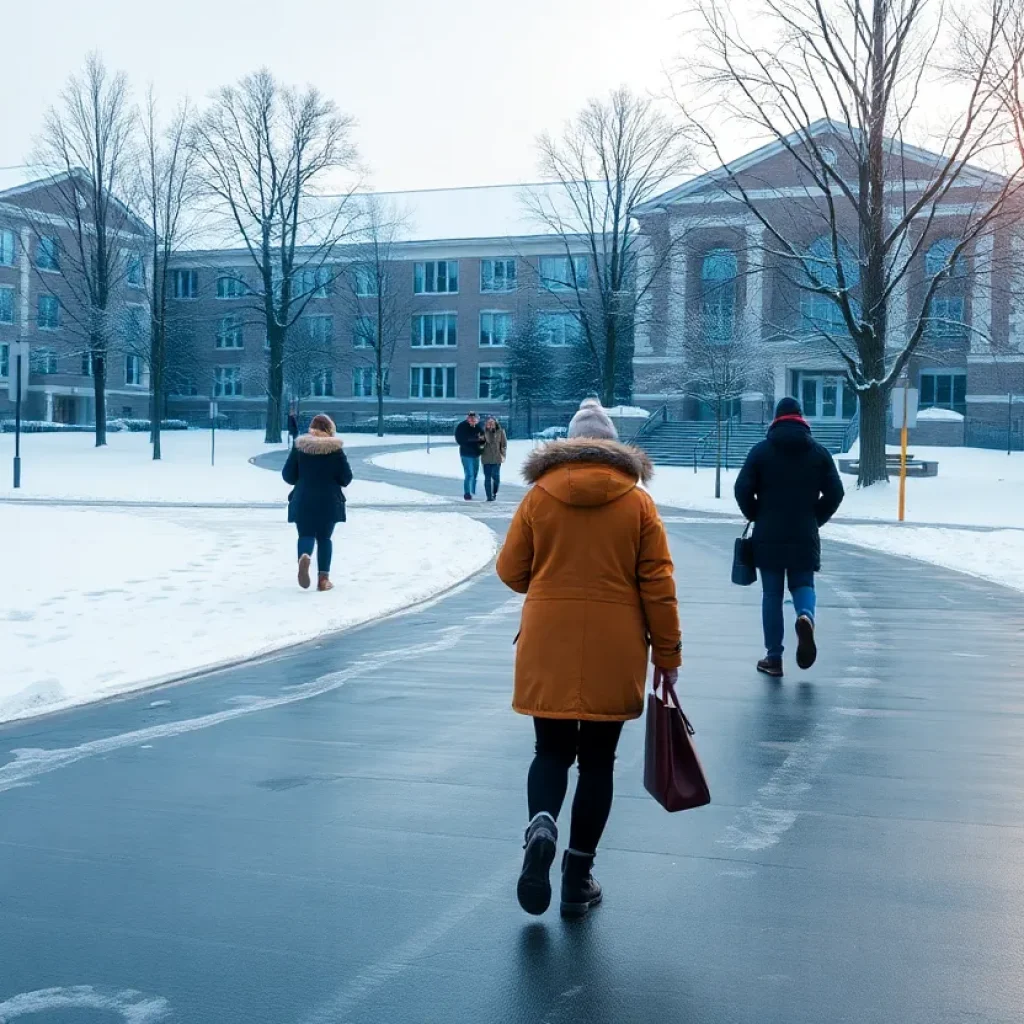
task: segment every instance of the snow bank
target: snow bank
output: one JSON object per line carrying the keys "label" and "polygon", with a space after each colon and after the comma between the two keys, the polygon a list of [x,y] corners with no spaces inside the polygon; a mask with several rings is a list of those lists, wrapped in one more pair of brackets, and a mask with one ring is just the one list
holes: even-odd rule
{"label": "snow bank", "polygon": [[885,525],[874,526],[834,524],[828,528],[831,539],[926,562],[969,574],[1024,591],[1024,530],[1001,530],[981,532],[956,529]]}
{"label": "snow bank", "polygon": [[605,409],[605,411],[610,417],[623,419],[638,418],[644,419],[648,418],[651,414],[648,410],[638,407],[620,405],[615,407]]}
{"label": "snow bank", "polygon": [[933,422],[947,421],[950,422],[962,422],[965,417],[954,410],[932,407],[918,412],[917,417],[918,421]]}
{"label": "snow bank", "polygon": [[[110,434],[107,447],[96,449],[89,434],[31,435],[22,439],[23,485],[19,492],[12,489],[10,468],[14,450],[13,435],[0,435],[0,497],[51,498],[74,500],[227,503],[247,502],[283,506],[288,491],[279,474],[251,465],[248,459],[266,451],[283,450],[283,446],[264,445],[262,431],[218,431],[216,438],[216,464],[210,465],[210,433],[203,431],[165,433],[162,438],[162,461],[153,462],[147,434]],[[352,505],[437,504],[440,499],[409,489],[358,480],[345,492]],[[419,438],[394,437],[381,439],[371,435],[345,436],[346,447],[358,448],[423,440]]]}
{"label": "snow bank", "polygon": [[0,591],[0,647],[5,667],[0,678],[0,721],[82,704],[207,667],[249,657],[375,618],[442,591],[486,565],[495,551],[496,536],[481,524],[458,514],[410,512],[361,512],[335,532],[335,590],[326,594],[300,591],[295,581],[295,534],[278,512],[223,510],[93,510],[0,505],[0,534],[8,539],[3,560],[6,585]]}

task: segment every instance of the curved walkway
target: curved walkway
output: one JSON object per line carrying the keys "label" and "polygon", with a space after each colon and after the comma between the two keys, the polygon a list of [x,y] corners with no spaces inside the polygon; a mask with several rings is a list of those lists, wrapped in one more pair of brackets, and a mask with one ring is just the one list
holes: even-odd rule
{"label": "curved walkway", "polygon": [[[698,518],[669,524],[684,618],[686,662],[680,686],[712,788],[713,804],[700,811],[668,816],[641,789],[643,727],[627,728],[617,769],[618,797],[599,863],[607,904],[581,924],[526,919],[513,900],[532,730],[507,707],[519,602],[488,572],[413,613],[172,688],[0,729],[0,963],[0,1020],[31,1013],[41,1024],[119,1020],[222,1024],[491,1024],[624,1024],[689,1020],[695,1024],[1017,1022],[1024,995],[1020,940],[1024,762],[1020,686],[1024,622],[1018,594],[967,577],[836,545],[827,547],[821,598],[822,659],[812,673],[769,682],[751,668],[758,651],[758,595],[727,584],[734,525]],[[499,531],[514,501],[469,507]]]}

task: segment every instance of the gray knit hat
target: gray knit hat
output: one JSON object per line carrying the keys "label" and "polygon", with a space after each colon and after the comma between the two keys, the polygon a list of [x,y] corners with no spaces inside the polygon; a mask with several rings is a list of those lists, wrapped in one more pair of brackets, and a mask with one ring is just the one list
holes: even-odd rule
{"label": "gray knit hat", "polygon": [[573,416],[568,429],[568,438],[585,438],[611,440],[618,440],[617,430],[598,400],[594,398],[588,398],[581,403],[579,411]]}

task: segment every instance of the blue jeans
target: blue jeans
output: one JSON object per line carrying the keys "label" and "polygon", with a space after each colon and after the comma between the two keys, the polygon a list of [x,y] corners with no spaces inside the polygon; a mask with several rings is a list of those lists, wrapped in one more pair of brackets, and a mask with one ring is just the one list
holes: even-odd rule
{"label": "blue jeans", "polygon": [[298,556],[307,555],[312,556],[315,545],[317,556],[317,564],[318,572],[329,573],[331,568],[333,549],[332,537],[334,524],[324,527],[313,528],[306,526],[298,525]]}
{"label": "blue jeans", "polygon": [[[783,604],[787,571],[779,570],[759,569],[763,589],[762,604],[762,617],[765,647],[769,658],[781,658],[784,650],[784,621]],[[805,615],[814,621],[816,602],[813,571],[797,570],[788,570],[788,583],[797,617]]]}
{"label": "blue jeans", "polygon": [[476,495],[478,480],[480,464],[480,457],[473,457],[461,456],[461,459],[464,472],[464,494],[469,495]]}
{"label": "blue jeans", "polygon": [[501,468],[500,464],[487,464],[483,465],[485,481],[485,489],[488,501],[496,497],[500,484],[500,472]]}

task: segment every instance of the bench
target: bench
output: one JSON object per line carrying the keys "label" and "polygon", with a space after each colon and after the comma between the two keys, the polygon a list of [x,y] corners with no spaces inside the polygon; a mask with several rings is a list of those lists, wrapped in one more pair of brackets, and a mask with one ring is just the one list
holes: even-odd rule
{"label": "bench", "polygon": [[[930,461],[918,460],[912,455],[907,455],[907,477],[927,478],[938,477],[938,461]],[[840,472],[849,475],[857,475],[859,471],[859,460],[851,458],[839,458],[838,463]],[[886,469],[892,474],[898,474],[900,467],[900,455],[886,455]]]}

